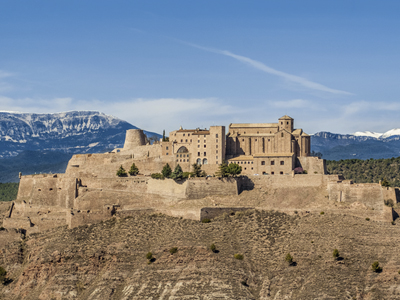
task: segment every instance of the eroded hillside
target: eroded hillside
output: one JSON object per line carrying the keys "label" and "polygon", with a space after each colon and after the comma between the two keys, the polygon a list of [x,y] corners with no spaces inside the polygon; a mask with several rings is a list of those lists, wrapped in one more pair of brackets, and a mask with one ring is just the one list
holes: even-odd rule
{"label": "eroded hillside", "polygon": [[[170,217],[163,215],[140,215],[124,219],[113,219],[99,224],[69,229],[62,227],[16,240],[3,247],[0,257],[0,264],[7,269],[11,282],[1,288],[1,299],[322,299],[398,299],[400,295],[399,281],[400,259],[398,248],[400,237],[400,226],[387,223],[374,222],[351,216],[329,214],[315,214],[291,215],[270,211],[248,211],[220,217],[208,223]],[[375,273],[370,270],[373,261],[378,261],[383,268],[382,273]],[[283,260],[289,251],[294,258],[296,265],[290,266]],[[331,254],[336,247],[342,259],[335,261]],[[156,260],[149,264],[146,255],[150,250]],[[214,242],[219,253],[212,252],[207,248]],[[234,254],[243,254],[244,260],[235,259]],[[1,231],[1,239],[13,233]],[[171,255],[169,251],[173,246],[179,250]]]}

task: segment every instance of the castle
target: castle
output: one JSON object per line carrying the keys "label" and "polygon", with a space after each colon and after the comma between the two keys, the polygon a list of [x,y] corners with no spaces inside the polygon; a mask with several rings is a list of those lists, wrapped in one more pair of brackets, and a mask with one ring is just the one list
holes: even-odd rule
{"label": "castle", "polygon": [[[140,213],[157,212],[197,220],[213,217],[221,213],[254,208],[282,210],[291,213],[299,211],[305,213],[323,208],[338,213],[344,212],[381,221],[392,221],[397,213],[390,207],[384,205],[384,200],[398,201],[399,189],[383,187],[379,184],[355,184],[337,175],[327,175],[324,159],[310,156],[310,137],[300,129],[294,129],[294,119],[284,115],[277,123],[231,124],[226,135],[224,126],[212,126],[208,129],[181,129],[170,132],[168,140],[161,140],[150,144],[142,130],[128,130],[123,148],[118,148],[109,153],[73,155],[64,174],[49,174],[27,175],[21,177],[17,200],[13,202],[8,217],[3,220],[3,227],[27,229],[29,233],[67,224],[71,227],[98,222],[112,216],[126,216]],[[239,164],[242,168],[242,175],[235,178],[201,177],[175,181],[171,179],[159,180],[149,177],[153,173],[159,173],[168,162],[172,169],[179,164],[185,172],[190,172],[193,164],[198,164],[208,175],[214,175],[224,161],[230,164]],[[139,168],[139,176],[117,177],[116,172],[121,165],[128,171],[133,162]]]}

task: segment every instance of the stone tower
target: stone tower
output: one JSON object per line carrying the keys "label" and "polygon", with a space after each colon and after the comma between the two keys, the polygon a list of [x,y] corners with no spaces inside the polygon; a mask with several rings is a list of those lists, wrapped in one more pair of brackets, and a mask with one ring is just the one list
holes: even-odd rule
{"label": "stone tower", "polygon": [[141,146],[146,145],[146,137],[142,129],[131,129],[126,131],[126,136],[124,145],[123,150],[129,150],[133,149],[138,146]]}
{"label": "stone tower", "polygon": [[293,131],[294,125],[294,119],[286,115],[280,118],[279,119],[279,124],[278,122],[279,127],[279,131],[283,130],[284,129],[291,133]]}

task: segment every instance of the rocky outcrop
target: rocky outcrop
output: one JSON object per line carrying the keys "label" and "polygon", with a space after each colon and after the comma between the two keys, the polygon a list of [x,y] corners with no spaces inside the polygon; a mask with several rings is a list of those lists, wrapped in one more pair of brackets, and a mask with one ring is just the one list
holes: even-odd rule
{"label": "rocky outcrop", "polygon": [[[1,249],[0,264],[8,270],[9,282],[0,289],[0,298],[9,299],[210,299],[396,299],[400,298],[399,281],[400,258],[397,247],[400,237],[400,227],[387,223],[379,223],[346,215],[301,213],[291,215],[270,211],[252,211],[223,214],[207,223],[170,217],[158,214],[145,214],[121,219],[115,218],[99,224],[71,229],[61,227],[35,234],[11,243]],[[371,263],[378,260],[383,269],[381,273],[371,272]],[[294,264],[288,265],[284,258],[288,252],[294,257]],[[155,261],[149,263],[145,256],[151,250]],[[340,256],[338,260],[333,259],[332,253],[335,248],[339,250]],[[208,248],[213,242],[218,250],[214,254]],[[243,260],[234,259],[234,254],[243,254]],[[171,254],[169,250],[177,246],[177,253]]]}

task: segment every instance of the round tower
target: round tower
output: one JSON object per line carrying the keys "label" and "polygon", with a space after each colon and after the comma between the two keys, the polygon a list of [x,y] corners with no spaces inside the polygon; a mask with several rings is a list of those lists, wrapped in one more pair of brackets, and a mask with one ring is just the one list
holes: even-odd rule
{"label": "round tower", "polygon": [[146,145],[146,138],[144,133],[143,130],[139,129],[131,129],[126,131],[126,136],[124,145],[123,150],[129,150],[134,148],[138,146],[141,146]]}

